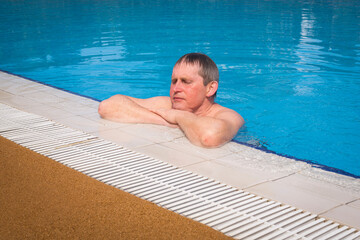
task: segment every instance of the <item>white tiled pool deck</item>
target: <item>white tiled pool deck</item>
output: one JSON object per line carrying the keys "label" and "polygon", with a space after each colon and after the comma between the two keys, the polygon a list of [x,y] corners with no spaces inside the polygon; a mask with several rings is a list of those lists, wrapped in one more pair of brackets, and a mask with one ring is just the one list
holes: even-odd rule
{"label": "white tiled pool deck", "polygon": [[133,150],[182,168],[258,195],[273,200],[315,213],[321,216],[355,228],[360,229],[360,179],[345,176],[315,168],[309,164],[262,151],[232,142],[216,149],[205,149],[194,146],[186,139],[180,130],[155,125],[137,124],[125,124],[112,122],[99,118],[97,111],[98,102],[0,71],[0,102],[23,111],[40,115],[74,129],[80,130],[113,142]]}

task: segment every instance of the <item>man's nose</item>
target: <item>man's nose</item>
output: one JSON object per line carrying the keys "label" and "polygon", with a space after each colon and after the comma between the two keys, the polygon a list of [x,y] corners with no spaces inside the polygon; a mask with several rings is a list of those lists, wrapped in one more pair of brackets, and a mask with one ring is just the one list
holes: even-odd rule
{"label": "man's nose", "polygon": [[173,88],[175,92],[183,91],[182,90],[182,83],[178,81],[178,82],[175,83]]}

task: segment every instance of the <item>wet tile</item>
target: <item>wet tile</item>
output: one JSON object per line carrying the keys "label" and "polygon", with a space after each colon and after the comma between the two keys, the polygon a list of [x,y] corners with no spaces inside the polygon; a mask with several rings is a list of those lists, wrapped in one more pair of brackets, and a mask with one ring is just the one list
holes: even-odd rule
{"label": "wet tile", "polygon": [[231,153],[231,154],[217,159],[212,161],[214,162],[232,169],[236,170],[242,174],[252,175],[252,178],[258,179],[250,185],[254,185],[260,182],[275,180],[283,177],[288,176],[294,173],[294,170],[286,168],[276,167],[271,164],[271,162],[267,162],[267,158],[260,161],[259,159],[252,156],[247,156],[242,154],[240,155],[236,153]]}
{"label": "wet tile", "polygon": [[13,82],[0,76],[0,89],[4,91],[6,91],[6,90],[14,85],[15,84],[11,83]]}
{"label": "wet tile", "polygon": [[359,209],[360,209],[360,199],[353,201],[347,204],[348,206],[353,207]]}
{"label": "wet tile", "polygon": [[323,214],[320,215],[326,218],[331,219],[355,228],[360,229],[360,210],[359,208],[355,208],[347,205],[343,205],[335,208]]}
{"label": "wet tile", "polygon": [[53,107],[58,108],[73,114],[76,115],[84,115],[93,113],[97,113],[97,109],[81,104],[75,102],[67,101],[61,101],[63,102],[53,103],[49,103],[48,105]]}
{"label": "wet tile", "polygon": [[285,204],[291,205],[300,209],[312,212],[316,214],[322,213],[339,205],[338,201],[327,198],[302,188],[296,187],[286,183],[286,179],[290,177],[285,177],[282,182],[275,181],[263,183],[246,189],[248,191],[269,199],[278,201]]}
{"label": "wet tile", "polygon": [[0,99],[1,102],[8,105],[25,111],[30,107],[32,107],[41,106],[42,104],[36,101],[32,101],[27,98],[23,97],[24,96],[10,95],[11,96],[7,95],[9,96]]}
{"label": "wet tile", "polygon": [[48,90],[48,91],[57,96],[65,99],[72,102],[76,102],[76,103],[85,105],[93,107],[97,109],[99,102],[87,97],[78,95],[75,93],[73,93],[65,91],[58,89],[52,88]]}
{"label": "wet tile", "polygon": [[60,89],[49,86],[45,86],[46,88],[47,89],[43,91],[48,92],[46,93],[50,94],[63,99],[66,100],[67,98],[71,98],[71,96],[74,95],[66,91],[64,91]]}
{"label": "wet tile", "polygon": [[0,90],[0,100],[4,98],[9,98],[13,96],[13,94],[7,92],[2,90]]}
{"label": "wet tile", "polygon": [[32,101],[35,101],[46,104],[53,104],[51,105],[59,104],[65,101],[65,99],[49,93],[50,92],[40,91],[36,91],[38,92],[27,93],[22,95],[22,96],[27,98]]}
{"label": "wet tile", "polygon": [[299,189],[309,194],[333,201],[337,202],[339,204],[345,204],[349,202],[357,199],[357,196],[343,188],[326,182],[308,177],[299,174],[295,174],[285,178],[281,179],[276,182]]}
{"label": "wet tile", "polygon": [[11,81],[11,84],[6,88],[1,88],[4,90],[8,92],[13,94],[17,94],[23,96],[29,94],[36,94],[44,90],[44,88],[42,85],[32,84],[34,83],[20,84],[13,84]]}
{"label": "wet tile", "polygon": [[319,168],[312,167],[303,170],[299,172],[299,174],[311,179],[313,179],[316,181],[320,181],[325,182],[337,188],[339,188],[339,187],[345,191],[345,190],[352,193],[352,194],[358,198],[360,198],[360,179],[351,177],[324,170]]}
{"label": "wet tile", "polygon": [[109,130],[101,130],[94,133],[95,132],[90,133],[92,134],[99,137],[104,139],[115,143],[120,145],[121,146],[128,148],[132,150],[138,147],[142,147],[150,145],[154,144],[153,143],[152,141],[132,135],[119,129],[111,129]]}
{"label": "wet tile", "polygon": [[72,117],[56,119],[56,122],[58,122],[64,125],[74,129],[89,133],[92,132],[97,132],[99,127],[99,125],[95,122],[87,119],[80,116],[72,116]]}
{"label": "wet tile", "polygon": [[131,126],[133,124],[122,123],[111,121],[104,119],[101,118],[97,112],[92,112],[94,113],[79,115],[90,120],[97,122],[99,125],[99,131],[104,130],[112,129],[117,128],[127,128]]}
{"label": "wet tile", "polygon": [[60,109],[43,104],[39,105],[38,105],[30,107],[27,108],[27,111],[30,112],[34,113],[47,118],[51,120],[55,121],[66,118],[71,118],[69,117],[75,116],[73,114]]}
{"label": "wet tile", "polygon": [[263,182],[268,180],[259,175],[250,173],[246,170],[241,170],[227,167],[210,161],[205,161],[207,162],[203,162],[196,164],[182,167],[188,170],[201,175],[206,176],[230,185],[237,188],[242,189],[246,187],[262,183]]}
{"label": "wet tile", "polygon": [[26,85],[33,82],[14,75],[9,74],[0,71],[0,88],[5,88],[12,85],[16,84],[17,86]]}
{"label": "wet tile", "polygon": [[85,96],[78,95],[75,93],[70,92],[65,90],[60,89],[49,86],[44,86],[46,85],[42,86],[46,89],[42,90],[48,93],[48,94],[53,95],[56,97],[58,97],[66,100],[72,102],[79,104],[90,106],[96,108],[98,107],[99,103],[100,102]]}
{"label": "wet tile", "polygon": [[205,161],[205,159],[196,157],[173,149],[168,148],[159,144],[152,144],[154,145],[144,146],[146,147],[135,148],[135,150],[144,154],[155,158],[176,166],[181,167],[194,164]]}
{"label": "wet tile", "polygon": [[86,99],[86,102],[85,99],[82,103],[85,105],[92,107],[96,109],[98,109],[99,103],[101,102],[94,100],[90,99]]}
{"label": "wet tile", "polygon": [[146,124],[133,124],[123,130],[133,135],[153,141],[155,143],[162,143],[174,140],[175,138],[179,137],[178,131],[177,133],[174,129],[167,127],[158,125]]}
{"label": "wet tile", "polygon": [[5,79],[10,76],[13,76],[9,74],[0,70],[0,79]]}
{"label": "wet tile", "polygon": [[305,168],[309,168],[310,166],[302,162],[297,161],[279,156],[274,154],[268,153],[263,152],[249,147],[245,147],[242,152],[233,153],[230,155],[216,159],[224,164],[229,165],[234,167],[239,166],[243,168],[252,169],[269,172],[289,174],[299,172]]}
{"label": "wet tile", "polygon": [[244,150],[244,148],[247,148],[247,146],[241,144],[233,141],[230,141],[230,142],[223,146],[223,148],[225,148],[229,151],[233,153],[235,153],[240,152]]}
{"label": "wet tile", "polygon": [[167,147],[193,155],[201,158],[205,158],[209,160],[213,160],[230,154],[233,152],[229,148],[229,146],[223,146],[219,148],[213,148],[211,149],[199,147],[194,145],[184,136],[182,137],[173,139],[170,143],[170,141],[163,143],[163,145],[168,146]]}

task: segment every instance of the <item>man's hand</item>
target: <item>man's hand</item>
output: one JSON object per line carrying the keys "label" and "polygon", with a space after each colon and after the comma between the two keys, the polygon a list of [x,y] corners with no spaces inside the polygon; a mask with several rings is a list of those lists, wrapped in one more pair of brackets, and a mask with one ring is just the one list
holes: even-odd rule
{"label": "man's hand", "polygon": [[178,113],[181,110],[169,109],[149,109],[153,112],[160,116],[169,123],[172,124],[177,124],[176,118]]}
{"label": "man's hand", "polygon": [[163,119],[169,123],[171,127],[178,127],[177,120],[177,115],[184,111],[182,111],[173,109],[164,109],[160,108],[162,109],[151,109],[149,110],[156,114],[163,118]]}

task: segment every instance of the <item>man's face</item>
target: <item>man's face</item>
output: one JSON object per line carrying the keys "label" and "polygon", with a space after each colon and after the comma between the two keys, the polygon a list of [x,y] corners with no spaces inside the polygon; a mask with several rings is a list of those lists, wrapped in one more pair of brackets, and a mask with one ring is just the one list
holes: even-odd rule
{"label": "man's face", "polygon": [[200,68],[198,64],[193,64],[182,63],[175,65],[172,75],[172,80],[170,90],[170,96],[172,104],[172,108],[182,110],[193,112],[197,111],[203,103],[206,98],[207,90],[203,83],[203,77],[199,75],[199,70]]}

